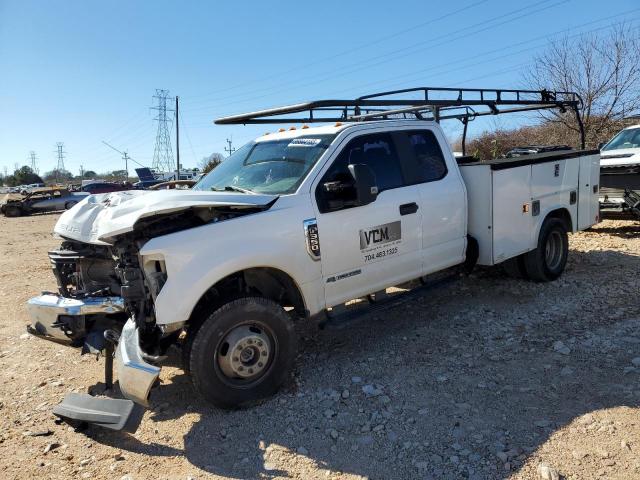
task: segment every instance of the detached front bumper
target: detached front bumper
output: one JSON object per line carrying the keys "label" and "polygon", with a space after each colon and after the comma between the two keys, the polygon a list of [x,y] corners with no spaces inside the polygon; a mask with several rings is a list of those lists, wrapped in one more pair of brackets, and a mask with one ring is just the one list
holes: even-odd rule
{"label": "detached front bumper", "polygon": [[134,321],[130,318],[123,327],[115,356],[117,376],[121,392],[125,397],[145,406],[148,406],[148,398],[150,390],[158,378],[161,369],[145,361],[144,356],[139,344],[139,333]]}
{"label": "detached front bumper", "polygon": [[51,293],[46,293],[30,299],[27,303],[28,311],[34,323],[26,328],[31,334],[40,338],[71,346],[82,346],[82,337],[86,335],[85,324],[85,315],[112,314],[124,312],[124,303],[121,297],[89,297],[82,299],[67,298]]}
{"label": "detached front bumper", "polygon": [[[82,299],[67,298],[53,293],[46,293],[28,300],[27,307],[33,323],[27,327],[28,332],[37,337],[57,343],[75,347],[81,347],[87,334],[85,316],[94,315],[117,314],[125,311],[123,299],[119,297],[90,297]],[[134,321],[129,319],[122,329],[115,356],[116,370],[121,392],[126,397],[147,407],[150,390],[158,378],[161,369],[145,361],[144,356],[139,344],[139,333]]]}

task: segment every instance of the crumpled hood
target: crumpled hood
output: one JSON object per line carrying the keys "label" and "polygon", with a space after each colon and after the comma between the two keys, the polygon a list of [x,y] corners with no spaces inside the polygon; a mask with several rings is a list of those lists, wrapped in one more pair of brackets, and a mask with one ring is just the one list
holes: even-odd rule
{"label": "crumpled hood", "polygon": [[275,200],[277,196],[235,193],[182,190],[166,190],[154,191],[130,190],[89,196],[61,215],[54,229],[55,233],[64,237],[82,242],[103,245],[110,244],[112,238],[133,230],[135,224],[142,218],[175,212],[193,207],[202,207],[231,206],[239,208],[252,208],[264,206]]}
{"label": "crumpled hood", "polygon": [[619,149],[604,151],[601,152],[601,167],[608,167],[628,165],[636,165],[640,164],[640,148],[629,148],[625,149]]}

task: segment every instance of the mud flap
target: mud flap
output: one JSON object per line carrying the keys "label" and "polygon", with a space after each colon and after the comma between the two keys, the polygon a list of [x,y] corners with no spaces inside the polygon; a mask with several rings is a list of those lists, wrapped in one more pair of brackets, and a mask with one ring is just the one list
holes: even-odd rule
{"label": "mud flap", "polygon": [[72,425],[77,426],[86,423],[114,430],[123,430],[131,433],[135,432],[140,423],[144,409],[135,405],[133,401],[124,399],[99,398],[86,394],[70,393],[65,396],[62,402],[52,409],[54,414]]}

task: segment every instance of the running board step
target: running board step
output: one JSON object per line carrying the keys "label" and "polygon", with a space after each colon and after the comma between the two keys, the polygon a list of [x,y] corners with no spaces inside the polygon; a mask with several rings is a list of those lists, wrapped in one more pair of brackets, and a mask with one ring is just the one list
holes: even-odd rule
{"label": "running board step", "polygon": [[54,407],[53,414],[73,425],[80,425],[84,423],[95,425],[114,430],[125,430],[130,432],[134,432],[139,424],[142,415],[132,415],[135,405],[133,401],[124,399],[98,398],[87,394],[73,393],[68,393],[61,403]]}
{"label": "running board step", "polygon": [[359,319],[364,316],[385,311],[387,309],[399,307],[404,304],[421,295],[426,291],[434,290],[449,284],[455,281],[459,278],[461,269],[457,266],[421,278],[419,282],[412,282],[415,286],[403,292],[391,294],[378,292],[373,299],[369,299],[353,306],[346,306],[340,305],[332,308],[332,311],[327,313],[324,321],[320,322],[320,328],[339,329],[344,327],[350,323]]}

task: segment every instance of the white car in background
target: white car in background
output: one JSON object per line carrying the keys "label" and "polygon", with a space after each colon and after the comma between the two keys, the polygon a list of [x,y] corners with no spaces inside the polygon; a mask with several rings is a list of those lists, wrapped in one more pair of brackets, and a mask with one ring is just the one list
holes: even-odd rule
{"label": "white car in background", "polygon": [[600,146],[601,152],[600,205],[604,215],[616,215],[621,214],[626,217],[629,213],[640,219],[640,125],[633,125],[622,130],[608,142]]}
{"label": "white car in background", "polygon": [[640,190],[640,125],[635,125],[626,128],[621,131],[608,142],[601,147],[601,173],[603,178],[602,186],[606,187],[623,189]]}

